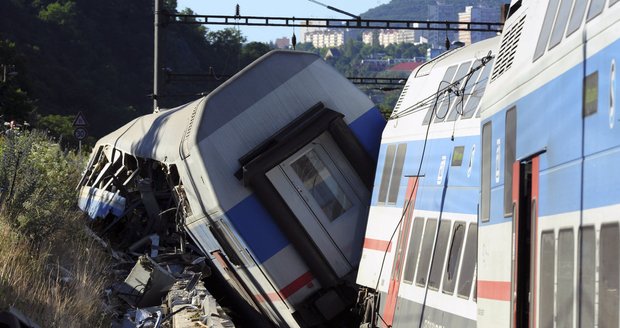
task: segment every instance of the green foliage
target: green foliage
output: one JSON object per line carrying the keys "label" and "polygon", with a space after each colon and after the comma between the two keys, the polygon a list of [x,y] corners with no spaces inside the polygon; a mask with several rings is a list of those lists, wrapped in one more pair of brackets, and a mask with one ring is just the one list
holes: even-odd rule
{"label": "green foliage", "polygon": [[67,1],[63,3],[59,2],[53,2],[44,7],[39,13],[39,18],[44,21],[55,23],[60,25],[64,25],[73,24],[76,13],[75,12],[75,2],[71,1]]}
{"label": "green foliage", "polygon": [[0,140],[0,186],[2,193],[0,204],[3,214],[9,221],[10,226],[35,242],[40,239],[44,239],[59,229],[60,216],[70,213],[74,202],[75,193],[74,189],[78,182],[83,165],[82,158],[71,152],[63,152],[58,144],[53,142],[43,133],[35,131],[19,134],[9,134]]}
{"label": "green foliage", "polygon": [[267,44],[259,42],[251,42],[244,45],[241,51],[241,61],[243,66],[246,66],[254,61],[271,50],[271,47]]}
{"label": "green foliage", "polygon": [[0,39],[0,66],[0,83],[0,118],[5,121],[9,121],[14,120],[18,122],[28,121],[36,109],[35,101],[30,97],[24,88],[25,84],[20,73],[23,67],[23,58],[18,54],[15,42]]}
{"label": "green foliage", "polygon": [[74,128],[72,124],[75,117],[68,115],[47,115],[42,117],[38,120],[37,127],[42,130],[46,131],[52,135],[59,138],[67,137],[72,136]]}

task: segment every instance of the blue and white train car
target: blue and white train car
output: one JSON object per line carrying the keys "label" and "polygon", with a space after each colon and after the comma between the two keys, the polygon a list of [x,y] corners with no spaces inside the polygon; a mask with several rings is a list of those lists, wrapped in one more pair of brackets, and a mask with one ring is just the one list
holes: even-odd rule
{"label": "blue and white train car", "polygon": [[620,3],[616,0],[552,0],[548,1],[514,0],[510,8],[510,15],[505,24],[500,50],[481,106],[482,132],[482,163],[478,266],[478,323],[481,327],[619,327],[620,171],[620,117],[617,113],[617,65],[620,58]]}
{"label": "blue and white train car", "polygon": [[[81,204],[85,204],[105,188],[109,199],[124,194],[118,183],[106,183],[114,175],[123,175],[117,181],[124,186],[137,174],[146,188],[156,184],[155,177],[160,174],[169,182],[179,208],[184,212],[181,224],[204,254],[209,255],[229,281],[247,300],[276,326],[287,327],[330,325],[347,315],[357,296],[356,274],[360,258],[380,137],[385,121],[373,103],[344,77],[314,54],[275,50],[256,61],[207,96],[183,106],[140,117],[100,140],[96,146],[83,182]],[[145,192],[140,192],[144,205],[160,199]],[[154,168],[159,171],[141,174]]]}
{"label": "blue and white train car", "polygon": [[475,281],[476,277],[477,221],[480,185],[480,122],[477,111],[489,77],[500,37],[496,37],[469,46],[450,51],[420,67],[411,74],[383,133],[362,257],[357,282],[368,289],[362,309],[365,314],[361,324],[366,327],[476,327]]}

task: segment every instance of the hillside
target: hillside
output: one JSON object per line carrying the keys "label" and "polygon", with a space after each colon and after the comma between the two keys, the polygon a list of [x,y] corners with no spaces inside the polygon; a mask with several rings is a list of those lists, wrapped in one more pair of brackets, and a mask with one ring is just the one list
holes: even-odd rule
{"label": "hillside", "polygon": [[511,0],[446,0],[442,1],[428,0],[392,0],[390,2],[371,9],[366,12],[361,14],[361,17],[369,19],[386,19],[419,20],[428,20],[428,5],[439,3],[443,3],[455,6],[454,18],[458,12],[463,12],[466,6],[475,5],[479,5],[489,7],[497,7],[499,12],[500,4],[509,3]]}
{"label": "hillside", "polygon": [[[2,0],[0,4],[0,64],[8,64],[18,74],[4,82],[0,79],[0,114],[3,120],[29,121],[36,123],[40,117],[51,114],[67,115],[51,121],[66,130],[74,115],[82,110],[90,124],[89,131],[91,135],[100,136],[120,126],[134,117],[151,111],[153,55],[153,0],[113,1],[85,0]],[[175,73],[199,73],[212,71],[219,75],[231,75],[269,49],[267,45],[250,47],[252,51],[243,52],[241,43],[244,39],[235,31],[209,32],[200,25],[176,25],[169,24],[162,31],[162,66]],[[195,94],[215,88],[214,82],[185,83],[165,79],[161,101],[162,107],[176,106],[195,98]],[[176,0],[165,0],[167,10],[176,10]],[[21,96],[22,102],[13,101]]]}

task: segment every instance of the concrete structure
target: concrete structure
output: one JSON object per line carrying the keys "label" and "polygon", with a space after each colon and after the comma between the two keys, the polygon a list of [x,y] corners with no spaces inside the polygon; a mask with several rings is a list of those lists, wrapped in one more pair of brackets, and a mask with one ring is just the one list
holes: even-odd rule
{"label": "concrete structure", "polygon": [[380,45],[385,47],[391,44],[410,43],[414,43],[415,39],[415,35],[413,30],[381,30],[378,37]]}
{"label": "concrete structure", "polygon": [[[478,22],[496,22],[500,20],[500,7],[496,8],[476,6],[467,6],[464,12],[458,13],[458,21],[463,23]],[[495,33],[484,32],[458,31],[458,40],[464,43],[467,45],[481,41],[495,36]]]}
{"label": "concrete structure", "polygon": [[[436,2],[436,4],[428,6],[428,21],[457,21],[458,18],[456,6],[447,2],[446,3]],[[440,48],[445,49],[445,40],[447,36],[451,42],[457,39],[457,32],[431,31],[422,31],[420,35],[428,39],[428,43],[434,48]]]}
{"label": "concrete structure", "polygon": [[283,37],[275,40],[275,42],[276,48],[281,49],[287,49],[291,46],[291,42],[289,38],[287,37]]}

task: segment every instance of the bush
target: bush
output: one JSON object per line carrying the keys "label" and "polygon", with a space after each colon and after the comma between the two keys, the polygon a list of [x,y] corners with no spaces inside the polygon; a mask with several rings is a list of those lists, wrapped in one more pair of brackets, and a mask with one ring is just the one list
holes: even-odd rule
{"label": "bush", "polygon": [[45,133],[35,132],[24,132],[20,135],[10,134],[0,140],[0,189],[3,193],[0,197],[0,207],[5,214],[9,225],[31,240],[43,240],[57,229],[62,216],[68,215],[74,207],[75,199],[75,187],[79,181],[81,169],[83,165],[82,159],[72,152],[63,152],[58,144],[50,141]]}
{"label": "bush", "polygon": [[110,278],[107,274],[111,259],[84,231],[83,215],[75,208],[76,193],[75,188],[79,180],[84,163],[82,158],[73,152],[63,150],[44,133],[34,131],[0,136],[0,222],[0,310],[13,306],[32,319],[42,327],[101,327],[110,325],[110,319],[103,302],[103,292]]}

